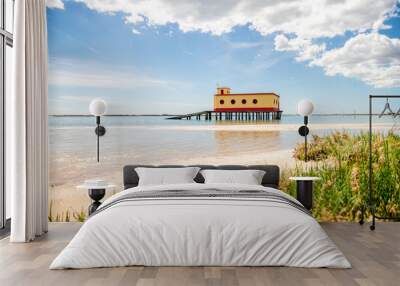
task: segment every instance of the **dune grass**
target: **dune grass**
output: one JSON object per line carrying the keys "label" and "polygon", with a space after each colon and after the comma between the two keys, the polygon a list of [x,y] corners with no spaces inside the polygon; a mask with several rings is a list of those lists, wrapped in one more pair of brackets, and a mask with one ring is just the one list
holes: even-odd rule
{"label": "dune grass", "polygon": [[[330,135],[322,137],[314,135],[308,147],[308,157],[313,162],[306,164],[298,164],[296,168],[284,171],[282,175],[281,189],[295,196],[295,182],[289,181],[289,176],[296,175],[308,175],[321,177],[320,181],[315,182],[314,189],[314,201],[313,216],[322,221],[353,221],[359,219],[361,206],[368,202],[369,156],[368,133],[363,133],[355,136],[345,132],[335,132]],[[400,136],[393,133],[385,134],[374,134],[372,147],[373,153],[373,189],[376,211],[380,216],[391,217],[400,217]],[[294,150],[294,157],[299,160],[304,160],[304,144],[298,144]]]}
{"label": "dune grass", "polygon": [[87,213],[85,212],[83,208],[79,211],[74,210],[71,208],[66,209],[66,211],[61,213],[53,214],[53,200],[51,200],[50,203],[49,208],[48,221],[51,222],[67,222],[74,221],[83,222],[85,221],[87,217]]}

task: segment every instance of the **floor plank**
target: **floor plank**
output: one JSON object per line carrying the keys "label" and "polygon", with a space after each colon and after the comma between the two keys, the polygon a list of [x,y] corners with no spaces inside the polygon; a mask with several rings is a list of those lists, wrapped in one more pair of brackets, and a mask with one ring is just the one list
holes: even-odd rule
{"label": "floor plank", "polygon": [[314,269],[278,267],[128,267],[76,270],[62,270],[52,271],[48,270],[49,264],[80,228],[81,223],[50,223],[49,233],[29,244],[10,244],[7,238],[0,240],[0,285],[4,286],[31,285],[65,285],[69,286],[76,285],[125,285],[148,286],[178,286],[182,285],[205,286],[215,286],[219,285],[236,286],[297,285],[313,286],[318,285],[349,285],[362,286],[399,285],[398,274],[400,270],[400,223],[390,222],[377,224],[377,231],[371,232],[367,225],[361,226],[355,223],[321,223],[324,229],[352,263],[353,268],[348,270],[338,269]]}

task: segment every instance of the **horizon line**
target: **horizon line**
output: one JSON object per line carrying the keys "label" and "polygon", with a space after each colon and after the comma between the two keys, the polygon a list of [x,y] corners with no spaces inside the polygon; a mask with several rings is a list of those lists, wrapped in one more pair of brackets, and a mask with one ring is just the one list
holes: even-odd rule
{"label": "horizon line", "polygon": [[[181,116],[186,114],[175,114],[163,113],[161,114],[106,114],[101,116]],[[348,116],[357,116],[363,115],[361,116],[369,115],[369,113],[362,113],[316,113],[309,116],[335,116],[339,115]],[[94,115],[90,114],[48,114],[48,116],[57,117],[66,117],[70,116],[79,117],[94,117]],[[290,116],[301,116],[301,115],[294,113],[287,113],[281,115]],[[374,113],[371,115],[379,115],[379,113]]]}

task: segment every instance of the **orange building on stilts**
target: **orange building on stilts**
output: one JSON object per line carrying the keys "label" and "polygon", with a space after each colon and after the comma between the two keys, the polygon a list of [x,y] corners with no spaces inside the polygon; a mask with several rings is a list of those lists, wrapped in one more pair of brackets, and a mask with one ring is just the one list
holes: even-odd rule
{"label": "orange building on stilts", "polygon": [[231,93],[231,89],[228,87],[218,87],[217,92],[214,96],[214,110],[209,110],[170,117],[169,119],[185,119],[190,120],[194,116],[197,120],[201,120],[203,116],[205,120],[212,120],[213,118],[216,120],[280,120],[281,118],[282,110],[280,110],[280,96],[277,94],[272,92],[266,93]]}
{"label": "orange building on stilts", "polygon": [[214,112],[221,113],[227,113],[228,118],[232,117],[240,119],[253,119],[254,117],[257,119],[280,119],[282,111],[280,109],[280,96],[272,92],[266,93],[231,93],[231,89],[228,87],[219,87],[216,94],[214,96]]}

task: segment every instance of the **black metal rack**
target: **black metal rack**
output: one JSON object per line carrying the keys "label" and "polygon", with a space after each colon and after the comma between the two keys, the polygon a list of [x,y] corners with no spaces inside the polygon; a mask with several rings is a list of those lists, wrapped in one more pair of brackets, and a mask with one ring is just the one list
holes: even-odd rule
{"label": "black metal rack", "polygon": [[[396,98],[400,99],[400,95],[369,95],[369,171],[368,192],[369,190],[368,204],[365,206],[370,209],[372,214],[372,223],[370,226],[370,230],[375,230],[375,223],[376,219],[396,220],[400,220],[400,217],[385,217],[377,216],[375,210],[375,202],[373,194],[372,186],[372,182],[373,178],[372,177],[373,173],[372,164],[372,124],[373,110],[372,112],[373,99],[385,99]],[[366,209],[364,204],[361,210],[361,218],[359,222],[360,224],[364,224],[364,217]]]}

